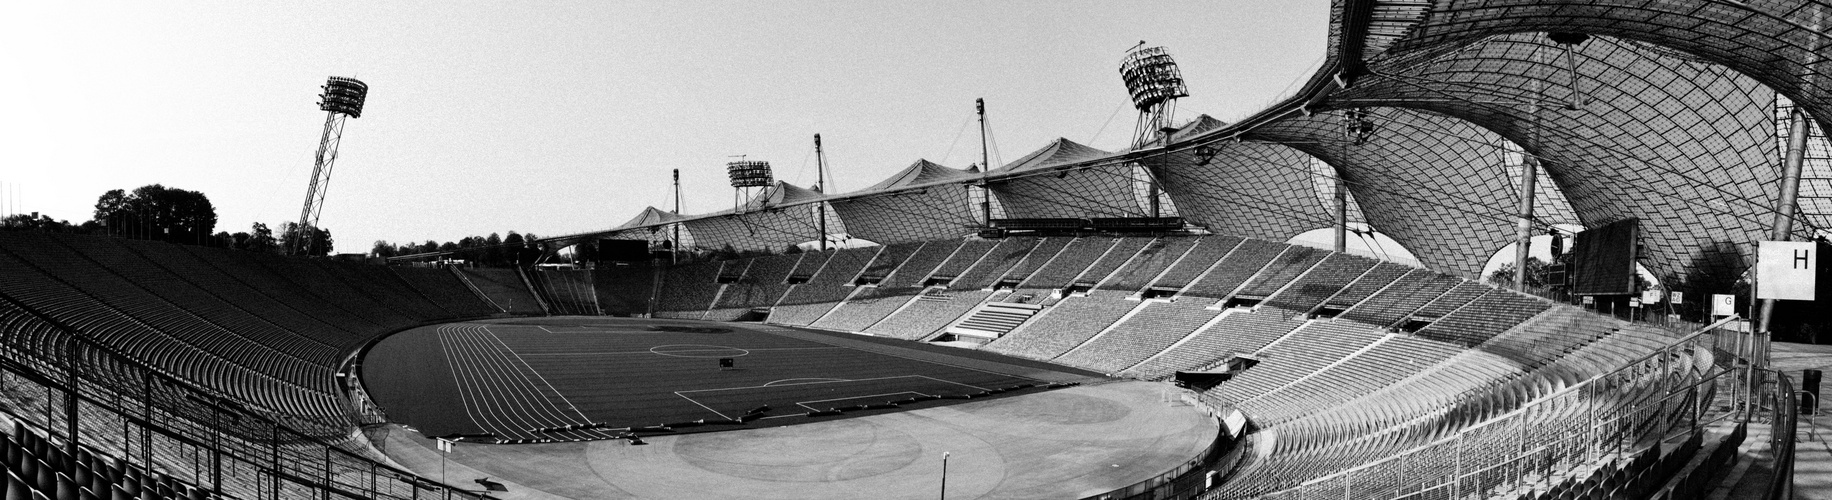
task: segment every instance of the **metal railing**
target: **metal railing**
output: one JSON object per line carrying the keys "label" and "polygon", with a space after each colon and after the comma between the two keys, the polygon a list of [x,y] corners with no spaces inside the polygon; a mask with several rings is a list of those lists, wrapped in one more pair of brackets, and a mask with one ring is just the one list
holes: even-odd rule
{"label": "metal railing", "polygon": [[[1265,498],[1393,498],[1410,495],[1450,498],[1490,495],[1547,485],[1584,465],[1599,463],[1610,457],[1627,457],[1648,443],[1681,428],[1694,433],[1705,424],[1730,414],[1706,415],[1721,383],[1734,389],[1733,398],[1751,397],[1735,387],[1748,387],[1749,369],[1736,361],[1754,349],[1744,334],[1722,327],[1733,320],[1727,319],[1705,327],[1622,366],[1531,401],[1518,408],[1394,456],[1318,478],[1269,494]],[[1441,429],[1456,425],[1459,405],[1453,405],[1449,411],[1412,424]],[[1457,400],[1475,400],[1488,395],[1485,389]],[[1222,498],[1226,490],[1213,492],[1205,498]]]}
{"label": "metal railing", "polygon": [[1229,452],[1238,441],[1231,437],[1226,428],[1218,429],[1216,439],[1200,454],[1157,476],[1106,493],[1084,497],[1084,500],[1125,500],[1173,498],[1185,498],[1191,493],[1200,491],[1209,466],[1214,464],[1221,453]]}
{"label": "metal railing", "polygon": [[303,422],[305,431],[245,406],[234,398],[191,384],[119,355],[63,328],[21,330],[14,321],[0,321],[0,370],[0,411],[43,431],[54,442],[71,452],[84,447],[199,486],[219,497],[250,499],[450,499],[454,498],[485,499],[490,497],[440,484],[381,462],[351,425],[343,425],[338,438],[324,433],[327,422]]}
{"label": "metal railing", "polygon": [[1780,372],[1772,372],[1776,379],[1776,383],[1772,392],[1771,421],[1771,448],[1774,458],[1774,474],[1768,487],[1766,500],[1791,500],[1793,496],[1793,482],[1798,426],[1799,402],[1793,381],[1787,374]]}

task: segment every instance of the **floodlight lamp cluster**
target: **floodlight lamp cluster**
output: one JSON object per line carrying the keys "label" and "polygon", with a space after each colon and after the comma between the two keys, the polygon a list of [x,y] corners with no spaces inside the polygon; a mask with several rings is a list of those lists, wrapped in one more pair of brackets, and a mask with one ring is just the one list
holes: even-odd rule
{"label": "floodlight lamp cluster", "polygon": [[1204,166],[1210,164],[1215,156],[1219,155],[1219,150],[1211,145],[1205,144],[1196,147],[1194,151],[1197,161],[1197,166]]}
{"label": "floodlight lamp cluster", "polygon": [[1120,72],[1137,109],[1146,110],[1166,101],[1188,96],[1186,85],[1174,60],[1162,47],[1142,47],[1131,51],[1121,63]]}
{"label": "floodlight lamp cluster", "polygon": [[774,181],[770,165],[767,161],[756,161],[742,160],[727,163],[728,174],[732,187],[736,188],[755,187],[767,187],[772,185]]}
{"label": "floodlight lamp cluster", "polygon": [[325,91],[318,96],[322,99],[319,104],[321,110],[347,115],[354,118],[360,118],[365,101],[368,87],[365,83],[353,78],[333,76],[329,78],[326,84],[320,87]]}
{"label": "floodlight lamp cluster", "polygon": [[1366,110],[1358,108],[1344,110],[1342,120],[1344,139],[1355,145],[1362,145],[1367,143],[1375,128],[1373,122],[1368,119]]}

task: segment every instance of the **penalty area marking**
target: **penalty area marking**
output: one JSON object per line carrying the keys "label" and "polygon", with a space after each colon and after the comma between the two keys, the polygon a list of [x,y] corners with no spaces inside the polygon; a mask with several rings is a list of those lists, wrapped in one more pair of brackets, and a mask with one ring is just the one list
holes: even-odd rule
{"label": "penalty area marking", "polygon": [[728,420],[732,420],[730,417],[701,403],[696,400],[681,393],[681,391],[674,391],[676,395],[720,416],[720,417]]}
{"label": "penalty area marking", "polygon": [[[692,358],[724,358],[739,357],[751,354],[750,350],[726,346],[694,344],[671,344],[651,347],[648,352],[660,355],[675,357]],[[688,349],[672,349],[684,347]]]}
{"label": "penalty area marking", "polygon": [[[847,379],[833,378],[793,378],[789,379],[783,379],[766,383],[758,387],[770,387],[776,384],[785,382],[801,380],[808,380],[824,382],[841,382],[852,381]],[[783,384],[786,385],[798,385],[796,384]]]}
{"label": "penalty area marking", "polygon": [[898,392],[867,395],[850,397],[798,402],[795,404],[811,411],[820,411],[808,404],[813,403],[818,403],[836,401],[843,401],[859,399],[874,398],[904,394],[914,394],[920,396],[928,396],[930,395],[915,391],[902,391]]}
{"label": "penalty area marking", "polygon": [[645,331],[628,329],[611,326],[589,326],[585,325],[573,326],[564,326],[552,327],[544,325],[533,325],[547,333],[556,334],[563,333],[572,334],[576,333],[593,334],[621,334],[644,333],[653,333]]}
{"label": "penalty area marking", "polygon": [[[962,386],[980,390],[990,390],[990,389],[973,385],[941,379],[924,375],[912,374],[913,375],[892,376],[857,379],[825,379],[803,378],[777,380],[763,385],[674,391],[678,394],[685,393],[741,390],[789,386],[871,381],[910,378],[923,378],[938,382]],[[815,382],[802,382],[773,385],[790,380],[820,380]]]}

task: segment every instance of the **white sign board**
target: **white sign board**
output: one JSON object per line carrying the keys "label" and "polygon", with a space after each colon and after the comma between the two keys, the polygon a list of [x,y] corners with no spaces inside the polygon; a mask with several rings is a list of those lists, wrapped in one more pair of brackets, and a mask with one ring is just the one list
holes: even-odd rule
{"label": "white sign board", "polygon": [[1683,304],[1683,292],[1678,291],[1674,291],[1670,293],[1670,304]]}
{"label": "white sign board", "polygon": [[1644,290],[1640,299],[1642,303],[1651,305],[1660,303],[1663,295],[1658,289],[1651,289],[1647,290]]}
{"label": "white sign board", "polygon": [[1796,300],[1815,300],[1817,250],[1815,242],[1797,242],[1763,241],[1759,246],[1757,269],[1758,299]]}
{"label": "white sign board", "polygon": [[452,450],[452,442],[444,439],[436,439],[437,443],[438,450],[444,453],[450,453]]}
{"label": "white sign board", "polygon": [[1732,316],[1736,315],[1735,308],[1736,302],[1735,295],[1729,294],[1712,294],[1712,316]]}
{"label": "white sign board", "polygon": [[1238,409],[1231,410],[1221,418],[1230,433],[1234,437],[1239,437],[1240,433],[1244,430],[1244,426],[1247,420],[1244,416]]}
{"label": "white sign board", "polygon": [[1639,297],[1631,297],[1630,299],[1629,306],[1632,308],[1638,308],[1642,307],[1643,303],[1643,299]]}
{"label": "white sign board", "polygon": [[1594,305],[1594,297],[1586,295],[1587,296],[1583,296],[1581,301],[1583,305]]}

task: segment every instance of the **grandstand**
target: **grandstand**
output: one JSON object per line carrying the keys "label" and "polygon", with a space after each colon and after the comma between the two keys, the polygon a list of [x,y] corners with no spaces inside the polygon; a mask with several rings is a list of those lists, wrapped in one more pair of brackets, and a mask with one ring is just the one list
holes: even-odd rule
{"label": "grandstand", "polygon": [[[1793,380],[1767,367],[1766,338],[1739,321],[1691,310],[1666,318],[1602,308],[1550,290],[1498,286],[1483,274],[1488,260],[1535,233],[1641,220],[1637,261],[1665,287],[1688,297],[1726,291],[1754,266],[1756,240],[1823,237],[1831,222],[1821,189],[1832,169],[1778,153],[1776,131],[1832,122],[1832,81],[1817,77],[1826,50],[1802,19],[1832,15],[1832,6],[1776,2],[1659,2],[1601,7],[1585,2],[1337,0],[1324,69],[1289,98],[1234,124],[1199,118],[1138,149],[1106,153],[1062,138],[1011,163],[968,173],[922,161],[863,191],[829,194],[780,182],[738,211],[638,218],[622,226],[539,242],[555,248],[592,238],[643,239],[680,232],[692,238],[684,259],[576,269],[385,266],[69,234],[0,231],[0,311],[7,498],[422,498],[490,495],[433,479],[422,449],[433,436],[538,464],[583,448],[573,441],[666,441],[679,446],[589,446],[620,466],[567,485],[536,467],[492,469],[515,487],[560,496],[609,487],[640,497],[684,486],[731,452],[691,436],[715,431],[762,440],[807,427],[877,445],[820,439],[827,453],[859,455],[801,469],[771,465],[772,452],[736,457],[715,480],[800,480],[785,497],[912,496],[931,446],[966,446],[1038,475],[961,482],[974,496],[1104,498],[1702,498],[1710,488],[1754,489],[1713,475],[1732,460],[1774,460],[1760,498],[1783,500],[1792,484]],[[1183,226],[1118,233],[1097,227],[1159,216],[1136,195],[1139,169],[1161,184]],[[1299,241],[1308,230],[1352,231],[1407,248],[1417,261]],[[770,254],[824,235],[802,235],[816,209],[868,245]],[[932,425],[998,433],[1034,425],[1045,435],[989,439],[905,434]],[[1086,219],[1059,232],[1007,235],[993,221]],[[1738,450],[1755,425],[1778,437],[1766,458]],[[1155,456],[1150,469],[1105,470],[1135,456]],[[1106,441],[1093,428],[1140,431]],[[475,451],[468,466],[483,472],[489,451]],[[1100,442],[1093,459],[1068,457]],[[1811,187],[1775,196],[1796,180]]]}

